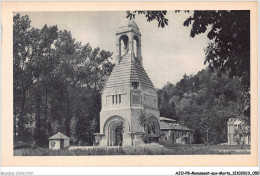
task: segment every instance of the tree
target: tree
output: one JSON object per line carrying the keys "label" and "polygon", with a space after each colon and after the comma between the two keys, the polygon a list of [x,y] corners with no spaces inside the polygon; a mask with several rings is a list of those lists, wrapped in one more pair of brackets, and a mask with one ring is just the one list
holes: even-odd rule
{"label": "tree", "polygon": [[145,144],[149,141],[149,139],[147,135],[148,135],[146,131],[147,122],[147,118],[145,112],[142,110],[140,115],[139,116],[138,120],[141,127],[143,128],[142,139]]}
{"label": "tree", "polygon": [[165,11],[137,11],[129,12],[131,11],[126,11],[127,15],[127,18],[133,19],[131,18],[135,19],[135,16],[136,14],[141,15],[145,15],[145,18],[146,16],[148,22],[150,22],[156,20],[158,23],[158,27],[160,27],[164,28],[166,24],[167,26],[168,24],[168,19],[166,18],[165,17],[167,13],[167,11],[163,10]]}
{"label": "tree", "polygon": [[227,72],[231,78],[236,77],[241,77],[242,84],[247,91],[250,86],[250,11],[244,11],[233,10],[229,11],[194,11],[193,16],[189,18],[184,22],[184,26],[188,26],[192,24],[191,33],[191,37],[195,37],[195,36],[205,32],[209,31],[207,35],[212,42],[208,46],[206,50],[206,54],[205,63],[209,63],[210,68],[218,69],[217,70],[219,74]]}
{"label": "tree", "polygon": [[138,120],[140,125],[140,126],[144,128],[144,132],[145,130],[147,119],[146,115],[144,111],[141,111],[141,113]]}
{"label": "tree", "polygon": [[[241,144],[244,145],[244,137],[246,136],[250,136],[250,127],[246,125],[242,124],[242,127],[235,130],[235,135],[234,133],[236,140],[236,142],[240,145],[241,140],[243,143]],[[242,147],[244,146],[240,146]]]}
{"label": "tree", "polygon": [[[38,84],[40,76],[42,75],[44,71],[47,67],[46,61],[48,61],[47,57],[51,56],[50,55],[50,47],[52,43],[57,37],[57,27],[55,26],[50,27],[44,26],[41,30],[33,28],[30,28],[30,20],[28,16],[21,17],[18,13],[13,18],[13,34],[14,38],[13,42],[14,50],[13,48],[14,62],[14,104],[15,108],[14,117],[14,121],[16,124],[16,119],[18,119],[18,134],[22,139],[24,136],[24,127],[27,122],[26,117],[27,117],[26,106],[29,104],[26,102],[32,99],[28,99],[34,85]],[[36,114],[36,118],[39,118],[38,114],[40,106],[36,103],[37,110]],[[16,135],[16,125],[14,125],[14,130]],[[18,108],[21,111],[17,112]],[[19,113],[19,117],[16,116]],[[35,121],[38,122],[38,120]]]}
{"label": "tree", "polygon": [[13,26],[14,38],[13,42],[14,70],[14,80],[13,84],[14,92],[14,138],[16,141],[16,135],[22,138],[18,140],[26,140],[30,138],[27,129],[28,125],[32,127],[35,122],[35,132],[33,137],[33,141],[42,146],[47,144],[47,138],[59,131],[73,138],[73,143],[78,143],[82,140],[85,145],[92,145],[94,138],[94,133],[99,129],[99,113],[101,109],[101,91],[114,66],[110,61],[112,53],[108,51],[102,50],[98,47],[93,49],[89,44],[83,45],[75,40],[69,31],[65,30],[58,30],[58,26],[49,26],[45,25],[40,29],[30,27],[31,22],[29,16],[21,16],[18,14],[14,14],[13,19]]}
{"label": "tree", "polygon": [[[174,103],[177,123],[187,127],[193,130],[194,142],[197,143],[210,142],[218,144],[219,143],[225,143],[227,140],[227,128],[226,124],[229,118],[243,117],[243,111],[241,107],[243,107],[243,99],[241,95],[242,91],[240,79],[238,78],[229,78],[227,72],[220,77],[218,77],[216,72],[211,72],[209,68],[207,68],[198,72],[196,75],[184,75],[183,78],[174,85],[167,83],[163,88],[158,91],[158,95],[160,111],[165,113],[171,111],[164,111],[169,104],[165,103],[164,99],[169,100],[169,103]],[[164,98],[164,92],[169,92]]]}
{"label": "tree", "polygon": [[[230,78],[240,77],[241,83],[244,89],[244,99],[245,103],[244,107],[245,115],[250,116],[250,93],[249,95],[250,87],[250,11],[246,10],[233,10],[227,11],[223,10],[219,11],[203,11],[195,10],[188,19],[184,21],[184,26],[192,26],[190,36],[194,37],[199,34],[207,32],[207,36],[212,42],[208,46],[205,51],[205,56],[206,55],[204,63],[209,63],[209,67],[213,70],[215,69],[218,73],[220,75],[227,72]],[[158,20],[158,27],[164,28],[168,23],[168,19],[166,19],[167,11],[132,11],[134,12],[127,11],[127,18],[135,18],[135,14],[141,15],[145,15],[148,22],[154,20]],[[180,12],[179,10],[174,12]],[[249,121],[249,117],[247,120]]]}

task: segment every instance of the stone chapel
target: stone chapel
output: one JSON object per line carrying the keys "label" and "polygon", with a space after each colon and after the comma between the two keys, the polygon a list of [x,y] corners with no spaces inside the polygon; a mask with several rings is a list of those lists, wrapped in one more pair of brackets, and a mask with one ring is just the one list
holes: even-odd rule
{"label": "stone chapel", "polygon": [[[134,20],[124,19],[116,32],[116,44],[117,48],[116,57],[116,64],[110,76],[107,81],[102,93],[102,109],[100,113],[100,133],[96,133],[96,140],[98,140],[100,146],[116,146],[121,145],[125,146],[138,145],[143,143],[142,139],[142,135],[144,132],[152,138],[158,139],[160,131],[159,121],[160,121],[158,105],[158,100],[155,88],[149,77],[143,67],[143,60],[141,52],[141,34],[137,25]],[[145,128],[139,123],[141,114],[145,114],[146,121]]]}

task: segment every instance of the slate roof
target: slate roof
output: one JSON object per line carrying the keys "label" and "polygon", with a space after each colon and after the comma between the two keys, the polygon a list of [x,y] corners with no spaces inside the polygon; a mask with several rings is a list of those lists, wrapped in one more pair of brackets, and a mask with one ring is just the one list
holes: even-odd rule
{"label": "slate roof", "polygon": [[116,87],[124,85],[130,85],[132,81],[133,82],[139,82],[140,86],[144,86],[148,88],[154,88],[154,86],[146,72],[137,59],[135,61],[131,61],[131,54],[126,54],[122,59],[120,63],[115,66],[106,84],[106,88],[112,87]]}
{"label": "slate roof", "polygon": [[176,120],[164,117],[160,117],[160,121],[164,121],[175,122]]}
{"label": "slate roof", "polygon": [[163,121],[161,121],[160,124],[160,129],[163,130],[179,130],[186,131],[190,131],[192,130],[188,128],[179,124],[173,124],[167,123]]}
{"label": "slate roof", "polygon": [[50,137],[49,139],[71,139],[69,137],[59,132],[58,133]]}

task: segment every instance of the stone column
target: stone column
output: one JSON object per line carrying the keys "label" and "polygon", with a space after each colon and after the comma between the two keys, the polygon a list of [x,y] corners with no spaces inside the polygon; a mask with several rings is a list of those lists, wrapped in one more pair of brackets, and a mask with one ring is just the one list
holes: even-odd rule
{"label": "stone column", "polygon": [[117,36],[116,39],[116,53],[115,51],[116,64],[119,64],[121,59],[121,51],[122,53],[121,48],[120,36]]}
{"label": "stone column", "polygon": [[131,32],[128,36],[129,39],[128,44],[129,48],[129,52],[132,53],[134,52],[133,43],[133,33]]}
{"label": "stone column", "polygon": [[108,141],[106,137],[104,135],[101,139],[99,146],[108,146]]}
{"label": "stone column", "polygon": [[144,144],[143,140],[142,139],[142,133],[140,132],[141,133],[136,132],[134,136],[134,138],[133,145],[136,146]]}
{"label": "stone column", "polygon": [[227,123],[228,133],[228,143],[229,145],[233,145],[234,143],[234,122],[232,118],[231,117]]}
{"label": "stone column", "polygon": [[123,141],[122,146],[132,146],[132,143],[131,134],[129,134],[126,132],[124,133],[123,134]]}
{"label": "stone column", "polygon": [[129,41],[128,42],[129,50],[128,54],[129,53],[131,58],[131,62],[134,62],[135,61],[134,52],[134,48],[133,44],[134,44],[133,40],[133,36],[134,36],[133,32],[132,32],[128,34]]}
{"label": "stone column", "polygon": [[108,146],[111,146],[111,134],[109,130],[108,133]]}
{"label": "stone column", "polygon": [[141,37],[138,37],[139,42],[137,48],[137,53],[138,51],[137,56],[141,65],[143,66],[143,61],[141,51]]}

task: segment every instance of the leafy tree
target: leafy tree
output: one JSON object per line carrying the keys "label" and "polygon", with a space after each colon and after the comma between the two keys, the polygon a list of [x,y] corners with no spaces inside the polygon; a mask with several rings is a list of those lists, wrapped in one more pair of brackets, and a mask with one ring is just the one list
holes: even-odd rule
{"label": "leafy tree", "polygon": [[143,128],[142,139],[145,144],[149,142],[149,140],[150,140],[146,131],[147,123],[147,118],[145,112],[142,110],[140,115],[138,119],[140,126]]}
{"label": "leafy tree", "polygon": [[35,122],[33,141],[40,146],[46,145],[48,137],[58,132],[61,132],[73,138],[73,143],[78,144],[81,140],[86,145],[92,145],[94,138],[94,132],[98,131],[99,113],[101,109],[101,96],[100,92],[102,89],[106,80],[111,72],[114,66],[109,60],[112,56],[111,52],[95,48],[93,50],[89,44],[83,45],[75,40],[69,31],[65,30],[58,30],[58,26],[44,26],[41,29],[31,28],[29,16],[21,16],[18,14],[14,14],[13,19],[14,38],[13,42],[14,48],[14,80],[14,133],[15,141],[18,133],[19,140],[26,140],[30,138],[28,131],[28,126],[33,128]]}
{"label": "leafy tree", "polygon": [[[250,136],[250,127],[246,125],[243,125],[242,128],[237,129],[235,132],[235,136],[238,144],[241,144],[242,139],[243,138],[247,136]],[[242,144],[243,145],[244,145],[244,141]]]}
{"label": "leafy tree", "polygon": [[208,62],[210,67],[218,70],[218,73],[223,73],[228,72],[230,77],[232,78],[237,76],[242,78],[242,85],[248,90],[250,86],[250,11],[244,11],[232,10],[230,11],[194,11],[193,17],[188,18],[184,23],[185,26],[188,26],[192,24],[191,37],[198,35],[207,31],[207,28],[209,28],[207,36],[213,42],[209,44],[206,50],[206,54],[205,63]]}
{"label": "leafy tree", "polygon": [[148,22],[156,20],[158,23],[158,27],[160,27],[164,28],[166,24],[167,26],[168,24],[168,19],[166,18],[165,17],[167,13],[167,11],[163,10],[165,11],[135,11],[131,12],[129,11],[125,12],[127,13],[127,18],[133,19],[131,18],[135,19],[135,16],[136,14],[141,15],[145,15],[145,18],[146,16]]}
{"label": "leafy tree", "polygon": [[[166,103],[163,101],[164,97],[162,92],[172,92],[171,96],[167,95],[168,96],[166,100],[170,99],[169,102],[174,102],[177,122],[193,130],[194,142],[197,143],[209,142],[216,143],[225,143],[227,140],[227,128],[226,124],[229,118],[243,117],[243,99],[240,94],[244,91],[241,87],[241,83],[239,78],[230,79],[227,74],[224,74],[219,78],[216,73],[212,73],[209,69],[205,69],[192,76],[184,75],[182,79],[173,86],[168,83],[160,90],[158,91],[159,103],[159,107]],[[197,84],[195,91],[193,84],[196,79]]]}
{"label": "leafy tree", "polygon": [[[204,63],[209,63],[209,67],[213,70],[216,70],[219,75],[227,72],[230,78],[239,77],[243,88],[244,100],[244,114],[248,117],[247,120],[249,123],[250,109],[250,96],[249,92],[250,88],[250,11],[246,10],[233,10],[207,11],[195,10],[188,19],[183,22],[184,26],[191,26],[191,31],[190,36],[194,37],[199,34],[207,32],[207,36],[212,42],[208,46],[205,51],[205,56],[206,55]],[[145,15],[148,22],[156,19],[158,23],[158,27],[164,27],[168,24],[168,20],[166,17],[167,11],[132,11],[134,12],[127,11],[127,18],[135,18],[135,14],[141,15]],[[179,10],[174,12],[180,12]]]}
{"label": "leafy tree", "polygon": [[[46,68],[46,64],[47,58],[50,54],[50,46],[53,41],[57,38],[57,26],[50,27],[44,26],[41,30],[33,28],[30,28],[30,20],[28,16],[19,17],[21,16],[17,13],[13,18],[13,32],[14,38],[13,42],[14,50],[13,48],[14,56],[14,104],[15,108],[14,117],[14,123],[18,118],[18,134],[22,139],[24,135],[24,127],[27,122],[26,118],[27,116],[26,107],[28,104],[31,88],[38,83],[39,79],[43,72]],[[36,104],[37,110],[39,110],[40,106]],[[14,128],[15,134],[16,137],[16,124]],[[39,118],[38,113],[35,118]],[[21,111],[17,112],[18,108]],[[19,117],[16,116],[19,112]],[[38,122],[38,120],[35,121]]]}
{"label": "leafy tree", "polygon": [[138,119],[140,126],[144,128],[144,132],[145,130],[147,119],[146,115],[144,111],[141,111],[141,113]]}
{"label": "leafy tree", "polygon": [[166,83],[168,84],[162,89],[157,91],[158,97],[158,102],[159,106],[160,116],[169,118],[174,119],[178,118],[176,116],[175,104],[174,103],[170,98],[173,96],[174,92],[171,90],[174,90],[174,85],[170,83]]}

